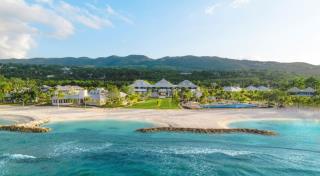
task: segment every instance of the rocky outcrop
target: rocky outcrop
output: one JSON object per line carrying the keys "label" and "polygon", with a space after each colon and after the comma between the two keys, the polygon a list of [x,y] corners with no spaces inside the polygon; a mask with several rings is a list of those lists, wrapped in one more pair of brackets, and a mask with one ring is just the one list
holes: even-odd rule
{"label": "rocky outcrop", "polygon": [[186,132],[197,133],[214,134],[233,133],[239,133],[254,134],[259,135],[272,136],[277,135],[277,133],[272,131],[255,129],[240,128],[230,129],[212,129],[194,128],[187,128],[169,127],[157,127],[153,128],[147,128],[137,129],[136,131],[144,133],[159,132]]}
{"label": "rocky outcrop", "polygon": [[35,127],[18,126],[16,125],[6,125],[4,126],[0,126],[0,130],[5,131],[23,132],[28,133],[45,133],[50,131],[50,129],[49,128]]}
{"label": "rocky outcrop", "polygon": [[35,120],[27,123],[11,125],[6,125],[0,126],[0,130],[5,131],[23,132],[28,133],[45,133],[50,131],[52,129],[48,128],[40,127],[41,125],[50,122],[47,120]]}

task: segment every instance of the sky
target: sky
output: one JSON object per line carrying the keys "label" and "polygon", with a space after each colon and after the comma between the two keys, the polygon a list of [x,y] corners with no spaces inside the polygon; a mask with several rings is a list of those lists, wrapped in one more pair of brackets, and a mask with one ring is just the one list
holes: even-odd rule
{"label": "sky", "polygon": [[0,59],[11,58],[56,57],[103,57],[113,55],[125,56],[132,54],[139,54],[148,56],[152,58],[160,58],[166,56],[182,56],[186,55],[207,56],[217,56],[238,59],[245,59],[265,61],[294,62],[306,62],[314,64],[320,64],[320,0],[314,0],[80,0],[1,0],[0,9]]}

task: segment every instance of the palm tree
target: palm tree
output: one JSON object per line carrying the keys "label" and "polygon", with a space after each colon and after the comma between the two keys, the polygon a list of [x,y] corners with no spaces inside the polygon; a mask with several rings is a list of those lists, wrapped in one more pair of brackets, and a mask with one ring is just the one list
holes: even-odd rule
{"label": "palm tree", "polygon": [[180,97],[178,91],[177,90],[173,90],[172,95],[172,99],[177,102],[181,101],[180,100]]}
{"label": "palm tree", "polygon": [[193,93],[189,90],[187,90],[183,92],[183,99],[186,101],[190,101],[192,99],[193,95]]}
{"label": "palm tree", "polygon": [[4,78],[0,77],[0,100],[4,100],[5,96],[11,89],[10,83]]}
{"label": "palm tree", "polygon": [[21,99],[24,107],[25,105],[26,104],[31,101],[32,98],[30,94],[28,93],[30,92],[23,92],[22,95]]}

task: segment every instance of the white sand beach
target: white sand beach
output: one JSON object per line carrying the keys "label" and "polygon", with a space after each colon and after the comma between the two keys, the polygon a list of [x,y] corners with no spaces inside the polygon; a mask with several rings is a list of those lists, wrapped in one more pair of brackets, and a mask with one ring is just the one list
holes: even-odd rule
{"label": "white sand beach", "polygon": [[9,120],[17,116],[35,120],[48,120],[51,122],[72,121],[81,120],[104,120],[111,119],[115,120],[136,121],[150,122],[158,126],[187,127],[198,128],[227,128],[230,123],[239,121],[260,120],[286,120],[307,119],[320,121],[319,110],[314,110],[282,109],[222,109],[200,110],[161,110],[127,109],[122,108],[116,109],[92,108],[85,108],[59,107],[48,106],[44,107],[38,106],[28,106],[24,107],[18,106],[8,106],[4,105],[0,107],[0,118]]}

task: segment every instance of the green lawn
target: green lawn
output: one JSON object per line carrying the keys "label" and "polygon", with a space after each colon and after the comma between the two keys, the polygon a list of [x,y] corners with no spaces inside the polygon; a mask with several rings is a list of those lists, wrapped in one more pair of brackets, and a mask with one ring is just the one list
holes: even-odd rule
{"label": "green lawn", "polygon": [[133,105],[130,107],[128,108],[141,109],[179,109],[179,103],[175,101],[174,102],[171,98],[167,98],[165,99],[149,99],[143,102],[137,103]]}

